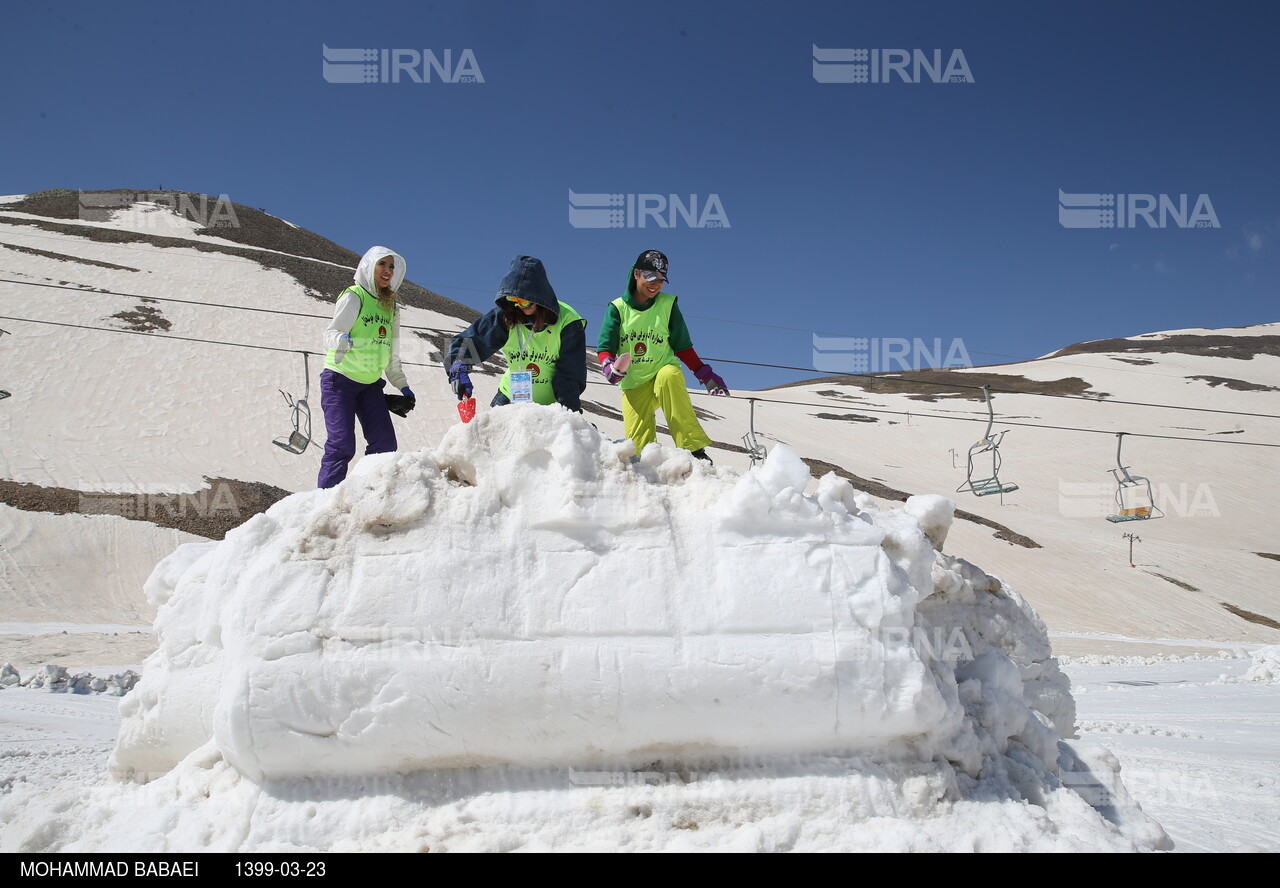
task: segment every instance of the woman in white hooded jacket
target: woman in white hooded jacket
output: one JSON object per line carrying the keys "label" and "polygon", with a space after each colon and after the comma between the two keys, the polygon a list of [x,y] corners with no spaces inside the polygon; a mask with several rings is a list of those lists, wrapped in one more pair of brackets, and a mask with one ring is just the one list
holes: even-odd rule
{"label": "woman in white hooded jacket", "polygon": [[324,332],[326,358],[321,376],[321,403],[328,434],[318,478],[319,488],[334,487],[346,477],[348,466],[356,451],[355,421],[359,419],[368,454],[396,451],[397,441],[383,389],[388,381],[408,399],[415,399],[399,362],[399,317],[395,294],[405,278],[406,265],[402,256],[383,246],[372,247],[364,254],[355,273],[355,283],[340,294],[333,319]]}

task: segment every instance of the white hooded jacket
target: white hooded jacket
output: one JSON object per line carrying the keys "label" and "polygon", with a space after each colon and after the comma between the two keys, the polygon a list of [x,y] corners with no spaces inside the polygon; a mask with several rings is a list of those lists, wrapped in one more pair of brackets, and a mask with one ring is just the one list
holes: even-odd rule
{"label": "white hooded jacket", "polygon": [[[343,293],[336,306],[333,319],[324,331],[324,351],[334,350],[336,360],[339,364],[347,351],[341,341],[342,334],[349,334],[359,315],[360,299],[357,294],[349,291]],[[378,293],[373,283],[373,273],[377,262],[385,256],[393,257],[395,266],[390,288],[397,292],[406,276],[406,263],[401,255],[383,246],[375,246],[368,249],[358,264],[354,277],[355,283],[374,296]],[[392,324],[390,361],[384,373],[386,379],[397,391],[407,387],[408,383],[401,366],[398,348],[400,313],[397,309]]]}

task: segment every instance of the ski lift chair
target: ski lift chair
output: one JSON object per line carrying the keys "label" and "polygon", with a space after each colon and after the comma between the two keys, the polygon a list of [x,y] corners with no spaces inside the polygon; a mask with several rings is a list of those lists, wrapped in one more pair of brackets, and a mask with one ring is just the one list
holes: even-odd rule
{"label": "ski lift chair", "polygon": [[[1017,484],[1000,481],[999,472],[1002,460],[999,450],[1000,442],[1008,430],[1003,430],[993,437],[992,432],[994,416],[988,387],[983,385],[982,389],[989,416],[988,423],[984,436],[970,447],[968,454],[966,481],[957,488],[957,492],[969,491],[978,496],[1007,493],[1019,489]],[[975,478],[975,458],[989,452],[991,456],[991,470],[989,477]]]}
{"label": "ski lift chair", "polygon": [[280,389],[282,396],[291,409],[292,430],[288,435],[276,438],[272,443],[293,454],[303,454],[312,440],[311,414],[307,399],[309,395],[309,386],[310,382],[308,353],[304,351],[304,397],[295,400],[287,393]]}
{"label": "ski lift chair", "polygon": [[[0,400],[11,397],[11,393],[6,390],[0,390]],[[0,336],[10,332],[6,330],[0,329]]]}
{"label": "ski lift chair", "polygon": [[1163,517],[1164,513],[1155,504],[1150,480],[1143,476],[1132,474],[1122,461],[1121,452],[1123,438],[1126,433],[1117,433],[1117,468],[1109,470],[1118,484],[1115,494],[1116,504],[1116,513],[1105,517],[1109,522],[1119,523]]}
{"label": "ski lift chair", "polygon": [[767,453],[766,447],[757,441],[754,425],[754,409],[756,398],[749,399],[750,407],[750,421],[749,432],[742,439],[748,455],[753,466],[758,462],[765,460]]}

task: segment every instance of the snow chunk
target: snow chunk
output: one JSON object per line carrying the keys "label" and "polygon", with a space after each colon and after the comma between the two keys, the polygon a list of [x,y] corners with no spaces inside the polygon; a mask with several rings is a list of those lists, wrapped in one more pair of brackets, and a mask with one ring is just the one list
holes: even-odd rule
{"label": "snow chunk", "polygon": [[956,507],[955,501],[947,497],[938,495],[916,495],[908,498],[903,510],[916,519],[922,531],[936,550],[942,551],[946,537],[953,521]]}
{"label": "snow chunk", "polygon": [[1245,676],[1245,680],[1274,683],[1280,682],[1280,644],[1256,649],[1250,653],[1253,662]]}

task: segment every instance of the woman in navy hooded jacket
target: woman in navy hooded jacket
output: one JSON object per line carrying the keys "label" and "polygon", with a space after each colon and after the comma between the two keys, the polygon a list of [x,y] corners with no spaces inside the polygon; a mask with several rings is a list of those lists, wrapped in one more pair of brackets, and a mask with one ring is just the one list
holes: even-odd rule
{"label": "woman in navy hooded jacket", "polygon": [[540,404],[557,403],[572,411],[582,412],[580,397],[586,386],[585,320],[571,306],[559,300],[549,282],[542,262],[534,257],[516,256],[499,286],[494,309],[452,338],[445,364],[452,387],[459,400],[471,397],[473,389],[469,376],[471,368],[501,350],[506,357],[507,367],[491,406],[511,403],[510,373],[514,370],[528,370],[532,375],[533,402]]}
{"label": "woman in navy hooded jacket", "polygon": [[355,283],[340,294],[334,317],[324,332],[326,358],[320,381],[322,407],[328,435],[317,480],[320,488],[334,487],[346,477],[348,466],[356,451],[355,422],[358,418],[366,443],[366,455],[397,450],[397,441],[383,389],[387,380],[410,400],[415,399],[401,368],[398,349],[399,317],[395,295],[405,277],[406,267],[403,257],[384,246],[371,247],[361,259],[354,276]]}

